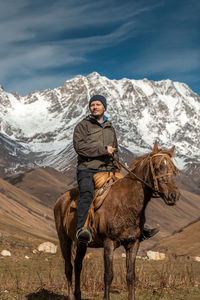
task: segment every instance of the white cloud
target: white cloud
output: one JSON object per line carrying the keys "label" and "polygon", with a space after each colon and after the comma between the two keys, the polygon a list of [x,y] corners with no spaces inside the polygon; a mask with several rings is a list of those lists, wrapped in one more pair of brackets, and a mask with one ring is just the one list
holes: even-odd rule
{"label": "white cloud", "polygon": [[[11,88],[11,82],[14,89],[18,90],[17,86],[23,91],[25,77],[28,85],[32,78],[32,88],[43,86],[39,81],[37,87],[35,78],[41,71],[45,73],[46,83],[52,81],[52,75],[47,73],[49,68],[54,68],[65,66],[71,67],[86,61],[89,53],[112,46],[116,45],[127,39],[136,35],[144,28],[141,29],[136,17],[147,11],[152,10],[151,1],[146,6],[142,0],[139,5],[138,2],[134,1],[130,3],[114,1],[108,3],[107,0],[97,1],[69,1],[59,0],[55,2],[41,2],[39,6],[36,0],[36,2],[21,0],[15,2],[9,0],[0,4],[0,15],[1,19],[0,34],[1,38],[0,59],[0,83]],[[24,81],[20,88],[20,78]]]}
{"label": "white cloud", "polygon": [[32,45],[23,46],[19,46],[10,51],[9,55],[4,57],[0,58],[0,62],[1,66],[0,71],[0,79],[8,76],[8,78],[11,73],[15,73],[20,71],[21,75],[29,76],[34,75],[36,71],[43,70],[49,68],[53,68],[65,65],[69,66],[73,64],[78,64],[86,60],[86,54],[87,54],[100,48],[104,48],[114,45],[127,38],[126,33],[134,26],[130,22],[121,26],[116,30],[108,34],[84,38],[72,39],[68,39],[50,43],[46,44],[41,43]]}
{"label": "white cloud", "polygon": [[[1,20],[0,33],[1,38],[0,57],[0,83],[11,90],[16,90],[22,92],[34,89],[40,89],[53,86],[69,78],[68,73],[65,78],[59,74],[53,75],[49,70],[58,68],[67,67],[69,73],[74,75],[73,68],[84,63],[90,63],[90,55],[96,51],[110,47],[116,46],[131,38],[140,36],[145,40],[148,36],[153,36],[146,48],[141,49],[135,60],[129,63],[126,70],[130,75],[130,70],[134,71],[133,75],[147,76],[161,73],[166,74],[185,74],[193,71],[200,67],[200,52],[194,41],[199,32],[188,26],[175,28],[176,21],[181,22],[189,21],[194,13],[194,5],[181,5],[178,14],[175,10],[172,14],[166,16],[166,26],[160,29],[158,20],[145,18],[146,14],[150,13],[168,2],[164,0],[132,1],[104,0],[100,1],[86,0],[70,0],[46,1],[42,2],[38,0],[33,1],[27,0],[8,0],[0,3],[0,16]],[[151,27],[153,21],[155,27]]]}
{"label": "white cloud", "polygon": [[58,75],[60,74],[50,75],[43,75],[37,74],[36,76],[28,77],[21,79],[16,77],[15,80],[8,81],[7,90],[11,91],[15,91],[22,96],[28,95],[27,94],[31,91],[39,90],[41,91],[47,89],[53,89],[62,85],[65,81],[74,77],[74,74],[64,74]]}
{"label": "white cloud", "polygon": [[[1,21],[0,33],[2,44],[18,41],[30,41],[34,42],[34,39],[42,39],[46,37],[50,37],[59,33],[66,32],[70,33],[72,30],[76,29],[81,30],[90,28],[91,29],[95,28],[98,26],[106,26],[114,23],[118,26],[124,23],[128,22],[136,16],[144,12],[152,9],[151,5],[147,6],[140,6],[132,3],[131,6],[125,3],[111,7],[107,1],[89,1],[85,3],[80,1],[76,1],[76,5],[70,5],[64,1],[57,1],[52,5],[48,5],[42,8],[32,12],[30,11],[20,13],[20,8],[24,6],[24,1],[15,2],[11,4],[9,0],[9,6],[4,5],[6,8],[0,11],[0,17],[3,17],[6,10],[9,15]],[[11,15],[8,8],[8,7],[11,7]],[[16,14],[13,13],[16,9]]]}
{"label": "white cloud", "polygon": [[149,77],[152,75],[156,75],[171,78],[194,78],[193,73],[198,71],[200,67],[200,46],[198,41],[199,37],[199,16],[198,11],[200,11],[200,5],[195,6],[193,0],[190,2],[185,1],[184,3],[171,13],[166,14],[164,22],[159,26],[159,21],[154,23],[154,27],[151,33],[151,39],[147,33],[146,38],[148,41],[147,46],[143,48],[137,58],[135,59],[126,66],[127,71],[131,69],[134,71],[133,75]]}
{"label": "white cloud", "polygon": [[200,68],[200,49],[193,50],[188,49],[184,51],[175,50],[173,51],[166,51],[160,48],[152,50],[147,53],[143,53],[144,58],[140,60],[140,63],[134,62],[133,63],[134,68],[134,72],[138,74],[145,74],[154,75],[162,73],[163,74],[169,74],[169,76],[173,74],[179,74],[194,71]]}

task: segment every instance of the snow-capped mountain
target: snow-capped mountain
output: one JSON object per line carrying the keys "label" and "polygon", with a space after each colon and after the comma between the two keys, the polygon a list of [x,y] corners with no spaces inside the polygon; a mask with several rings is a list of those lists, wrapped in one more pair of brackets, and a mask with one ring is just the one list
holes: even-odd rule
{"label": "snow-capped mountain", "polygon": [[161,147],[168,148],[175,144],[178,167],[183,168],[184,162],[198,162],[200,155],[199,127],[200,121],[200,97],[185,84],[168,80],[164,80],[156,82],[145,79],[141,80],[124,79],[118,80],[111,80],[96,73],[92,73],[86,77],[79,76],[67,81],[62,86],[52,90],[38,91],[33,92],[23,98],[15,93],[7,93],[0,86],[0,130],[2,134],[1,147],[7,147],[6,140],[13,144],[9,149],[10,154],[17,154],[20,163],[22,154],[24,161],[42,166],[50,166],[62,171],[68,169],[75,156],[72,144],[72,139],[74,127],[81,119],[89,113],[88,106],[89,98],[96,93],[104,95],[107,99],[108,105],[107,115],[115,127],[121,149],[126,149],[137,155],[148,152],[152,149],[153,144],[156,139]]}

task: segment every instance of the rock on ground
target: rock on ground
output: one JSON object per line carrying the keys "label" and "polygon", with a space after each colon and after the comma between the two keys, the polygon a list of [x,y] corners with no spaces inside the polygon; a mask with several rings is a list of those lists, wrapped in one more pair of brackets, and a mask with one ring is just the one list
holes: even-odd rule
{"label": "rock on ground", "polygon": [[164,253],[161,253],[153,251],[147,251],[147,255],[148,259],[155,260],[165,260],[166,257]]}
{"label": "rock on ground", "polygon": [[2,250],[1,253],[2,256],[6,257],[7,256],[11,256],[11,252],[7,250]]}
{"label": "rock on ground", "polygon": [[196,261],[200,262],[200,257],[198,255],[196,258],[195,256],[195,261]]}
{"label": "rock on ground", "polygon": [[57,246],[50,242],[45,242],[41,244],[40,244],[37,249],[38,251],[48,253],[55,254],[57,251]]}

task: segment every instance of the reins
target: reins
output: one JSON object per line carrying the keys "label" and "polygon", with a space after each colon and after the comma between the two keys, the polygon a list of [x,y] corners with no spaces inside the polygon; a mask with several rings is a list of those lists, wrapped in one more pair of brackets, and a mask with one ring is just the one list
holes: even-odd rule
{"label": "reins", "polygon": [[[153,179],[154,187],[153,187],[141,178],[136,175],[132,170],[130,170],[116,158],[117,157],[113,155],[113,158],[118,166],[118,167],[120,166],[124,168],[129,174],[134,176],[135,178],[148,187],[155,193],[161,193],[158,188],[158,178],[161,178],[167,176],[171,176],[177,173],[180,173],[180,170],[177,168],[175,166],[167,154],[163,153],[158,153],[149,157],[150,161],[150,166]],[[156,176],[155,173],[155,171],[153,165],[152,158],[156,156],[162,156],[160,163],[161,163],[162,159],[166,158],[167,160],[170,164],[173,170],[173,172],[169,172],[165,174]]]}
{"label": "reins", "polygon": [[117,159],[116,158],[115,156],[114,159],[116,163],[117,164],[125,169],[128,173],[132,175],[142,183],[146,185],[147,186],[152,189],[152,186],[151,186],[146,182],[139,177],[131,170],[130,170],[123,164]]}

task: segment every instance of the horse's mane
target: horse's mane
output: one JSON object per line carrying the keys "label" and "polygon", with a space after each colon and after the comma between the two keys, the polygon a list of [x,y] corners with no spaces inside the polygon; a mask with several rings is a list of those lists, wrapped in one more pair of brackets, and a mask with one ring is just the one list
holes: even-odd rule
{"label": "horse's mane", "polygon": [[[146,179],[149,175],[150,169],[150,163],[149,165],[150,158],[156,153],[151,152],[142,155],[134,159],[129,168],[129,170],[133,171],[137,173],[143,174],[143,175]],[[166,156],[171,162],[170,162],[173,167],[174,171],[179,169],[176,168],[171,160],[172,155],[171,155],[170,151],[160,149],[156,154],[158,156],[157,159],[154,160],[154,166],[155,168],[159,168],[162,160],[162,154]],[[159,155],[160,153],[160,157]]]}
{"label": "horse's mane", "polygon": [[132,172],[137,166],[140,169],[145,167],[148,163],[149,158],[151,154],[152,153],[146,153],[148,154],[144,154],[134,159],[134,160],[129,167],[129,168]]}

